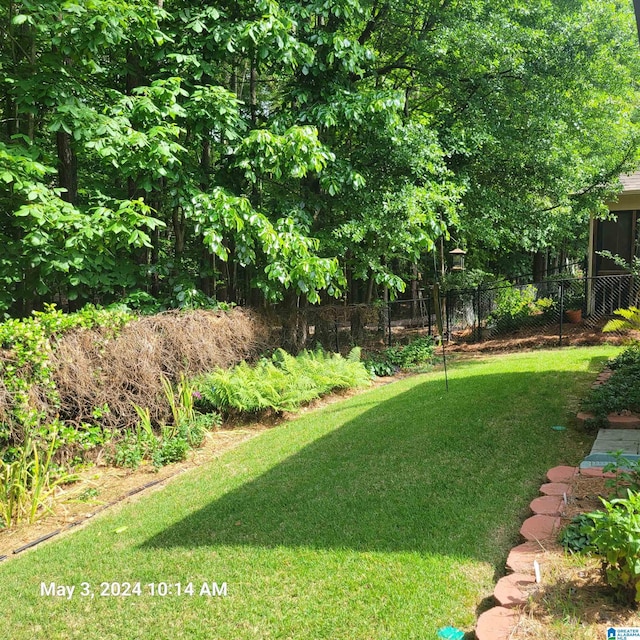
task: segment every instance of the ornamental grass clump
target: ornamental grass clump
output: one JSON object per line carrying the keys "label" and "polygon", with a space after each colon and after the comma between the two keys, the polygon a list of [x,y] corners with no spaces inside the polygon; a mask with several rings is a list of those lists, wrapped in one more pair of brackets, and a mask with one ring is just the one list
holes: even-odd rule
{"label": "ornamental grass clump", "polygon": [[0,528],[11,527],[24,521],[32,524],[41,513],[49,510],[56,486],[75,479],[69,475],[56,470],[52,461],[58,442],[57,430],[50,431],[47,440],[33,427],[27,431],[23,443],[18,447],[13,448],[7,460],[0,457]]}

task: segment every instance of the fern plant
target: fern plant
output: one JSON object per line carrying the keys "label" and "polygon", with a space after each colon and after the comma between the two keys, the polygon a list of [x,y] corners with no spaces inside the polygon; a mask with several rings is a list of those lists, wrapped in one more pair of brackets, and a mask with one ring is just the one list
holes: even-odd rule
{"label": "fern plant", "polygon": [[620,317],[608,321],[602,329],[603,332],[617,332],[640,331],[640,309],[636,307],[632,306],[625,309],[618,309],[613,312]]}
{"label": "fern plant", "polygon": [[370,375],[359,360],[359,350],[353,350],[346,359],[338,354],[327,353],[321,350],[304,351],[295,357],[279,348],[270,359],[263,358],[252,367],[244,361],[229,371],[220,369],[197,379],[195,383],[205,408],[241,413],[254,413],[269,409],[279,412],[291,411],[335,389],[363,386],[370,382]]}

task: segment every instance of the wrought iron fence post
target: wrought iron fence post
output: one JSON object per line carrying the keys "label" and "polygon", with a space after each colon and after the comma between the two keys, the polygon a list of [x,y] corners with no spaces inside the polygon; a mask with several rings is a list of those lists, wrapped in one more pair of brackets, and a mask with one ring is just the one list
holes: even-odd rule
{"label": "wrought iron fence post", "polygon": [[[450,291],[447,291],[445,295],[445,304],[446,310],[445,308],[446,322],[446,331],[447,341],[451,340],[450,339],[450,300],[451,300]],[[444,342],[444,335],[443,340]]]}
{"label": "wrought iron fence post", "polygon": [[476,309],[477,329],[477,333],[476,338],[479,343],[481,340],[481,335],[482,331],[481,327],[482,319],[481,306],[480,285],[476,289]]}
{"label": "wrought iron fence post", "polygon": [[564,295],[565,291],[564,284],[564,280],[560,280],[560,293],[559,297],[560,307],[559,312],[560,310],[559,335],[559,346],[562,346],[563,334],[563,329],[564,307]]}
{"label": "wrought iron fence post", "polygon": [[392,331],[391,308],[391,303],[387,301],[387,315],[388,337],[388,346],[391,347],[392,345]]}
{"label": "wrought iron fence post", "polygon": [[428,327],[428,335],[431,336],[432,334],[432,330],[431,313],[432,315],[431,300],[432,296],[430,291],[430,293],[427,297],[427,305]]}

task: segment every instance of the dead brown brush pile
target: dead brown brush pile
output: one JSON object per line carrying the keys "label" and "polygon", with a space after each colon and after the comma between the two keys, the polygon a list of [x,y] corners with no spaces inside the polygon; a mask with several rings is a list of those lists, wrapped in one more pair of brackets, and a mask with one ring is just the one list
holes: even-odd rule
{"label": "dead brown brush pile", "polygon": [[152,417],[157,423],[168,422],[171,416],[169,406],[163,392],[161,380],[163,375],[175,384],[181,373],[191,376],[219,367],[226,368],[255,355],[265,348],[266,331],[261,321],[252,313],[238,308],[230,312],[204,311],[172,311],[130,321],[114,338],[108,329],[81,329],[62,335],[53,352],[54,378],[60,398],[60,418],[75,422],[95,422],[94,410],[107,404],[109,411],[99,419],[105,427],[120,428],[133,425],[138,421],[133,405],[149,408]]}

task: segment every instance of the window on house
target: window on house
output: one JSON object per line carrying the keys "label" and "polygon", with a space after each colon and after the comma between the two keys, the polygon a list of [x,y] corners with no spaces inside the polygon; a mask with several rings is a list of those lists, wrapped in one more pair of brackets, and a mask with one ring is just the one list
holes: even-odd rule
{"label": "window on house", "polygon": [[[634,227],[635,211],[630,211],[615,212],[618,219],[599,221],[597,231],[597,252],[608,251],[623,258],[627,263],[631,261],[634,243]],[[597,273],[618,272],[622,270],[613,260],[597,255],[596,264]]]}

